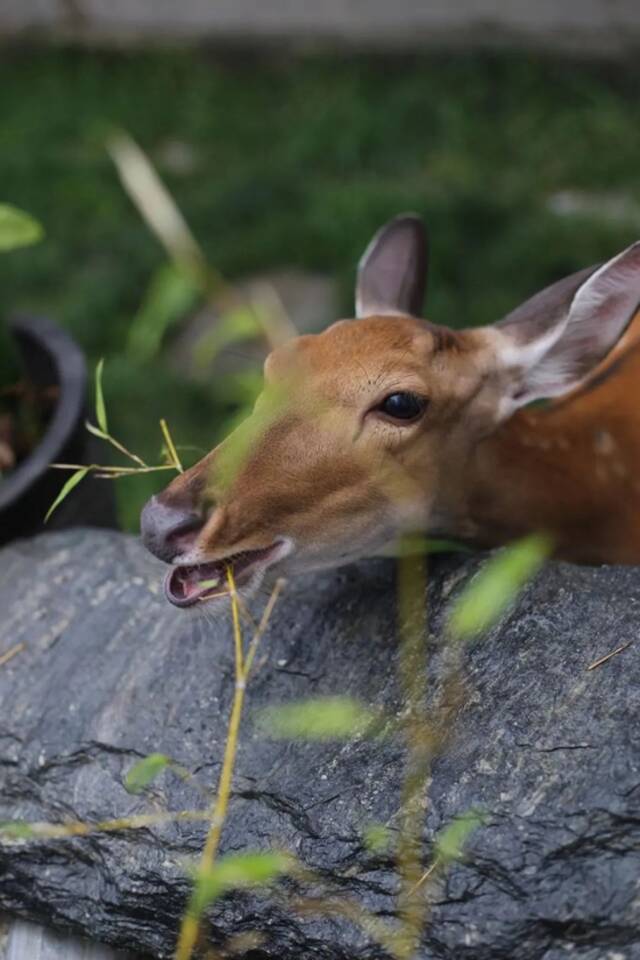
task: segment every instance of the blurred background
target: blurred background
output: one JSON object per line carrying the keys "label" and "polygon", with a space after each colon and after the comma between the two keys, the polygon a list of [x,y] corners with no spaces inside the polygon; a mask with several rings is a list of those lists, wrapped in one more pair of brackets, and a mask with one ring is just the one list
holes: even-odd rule
{"label": "blurred background", "polygon": [[[90,370],[104,357],[103,383],[111,433],[150,462],[158,462],[163,441],[157,422],[165,416],[184,463],[192,463],[213,446],[254,393],[264,351],[291,327],[312,331],[353,312],[354,268],[374,229],[396,213],[415,209],[428,221],[432,253],[427,315],[436,322],[458,326],[491,323],[548,282],[615,253],[640,236],[640,6],[634,0],[539,3],[510,2],[417,3],[413,0],[336,0],[314,5],[283,0],[271,3],[139,0],[3,0],[0,4],[0,201],[26,210],[44,226],[44,239],[34,246],[5,253],[0,260],[3,317],[14,311],[49,315],[70,331],[87,355]],[[188,226],[164,229],[153,223],[154,194],[131,185],[127,143],[146,171],[155,170]],[[140,504],[168,478],[162,473],[119,480],[117,486],[119,524],[135,531]],[[0,339],[0,384],[12,383],[15,360],[5,339]]]}

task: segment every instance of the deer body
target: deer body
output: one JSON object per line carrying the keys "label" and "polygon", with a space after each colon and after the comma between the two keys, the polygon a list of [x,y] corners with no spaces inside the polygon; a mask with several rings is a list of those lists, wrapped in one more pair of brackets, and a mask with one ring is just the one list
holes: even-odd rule
{"label": "deer body", "polygon": [[383,551],[405,534],[419,532],[496,546],[533,530],[550,534],[559,557],[580,562],[640,563],[640,247],[637,243],[601,266],[588,268],[549,286],[495,325],[454,331],[419,319],[427,274],[427,240],[420,221],[409,214],[390,222],[375,236],[360,263],[356,293],[357,319],[337,321],[320,335],[298,337],[277,348],[265,362],[265,388],[252,414],[229,438],[147,504],[142,515],[142,534],[148,548],[171,565],[164,589],[169,600],[180,607],[226,595],[226,571],[232,567],[237,585],[255,588],[268,568],[286,574],[334,566]]}
{"label": "deer body", "polygon": [[555,544],[557,557],[584,563],[640,563],[640,416],[629,415],[629,404],[640,397],[640,344],[621,357],[615,368],[574,395],[547,408],[519,411],[476,447],[460,490],[451,500],[447,533],[484,545],[499,545],[531,531],[548,530]]}

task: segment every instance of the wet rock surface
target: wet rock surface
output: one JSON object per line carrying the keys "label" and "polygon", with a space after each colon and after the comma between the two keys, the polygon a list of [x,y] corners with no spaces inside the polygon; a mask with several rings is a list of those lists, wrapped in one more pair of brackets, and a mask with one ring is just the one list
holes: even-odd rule
{"label": "wet rock surface", "polygon": [[[468,845],[467,861],[455,865],[433,889],[433,910],[420,956],[456,960],[622,960],[640,957],[640,669],[640,569],[581,568],[555,563],[538,576],[503,623],[466,651],[466,693],[447,752],[436,759],[425,819],[427,838],[457,814],[479,806],[488,816]],[[106,819],[155,810],[200,809],[218,773],[233,685],[233,646],[227,616],[210,623],[169,607],[160,594],[161,569],[133,538],[107,531],[73,530],[17,543],[0,552],[0,652],[25,644],[0,670],[0,818],[53,821]],[[396,681],[394,564],[376,562],[292,582],[277,608],[261,649],[263,659],[250,687],[231,813],[223,836],[222,853],[283,845],[381,916],[393,909],[393,864],[365,850],[361,832],[372,822],[396,823],[402,757],[398,742],[390,739],[318,744],[269,740],[254,721],[257,707],[310,696],[345,693],[393,712],[403,708]],[[170,957],[186,895],[185,860],[197,855],[203,842],[204,824],[185,822],[135,831],[0,845],[0,909],[155,957]],[[261,947],[239,954],[247,960],[371,960],[384,956],[362,933],[342,919],[301,917],[287,907],[285,894],[232,894],[210,910],[210,942],[218,945],[247,930],[262,933]],[[431,627],[429,675],[436,681],[441,655],[442,618],[448,601],[480,563],[475,559],[435,562],[428,597]],[[122,781],[134,762],[154,751],[166,752],[194,775],[186,782],[166,770],[143,797],[127,794]],[[590,672],[588,665],[628,641],[631,646]]]}

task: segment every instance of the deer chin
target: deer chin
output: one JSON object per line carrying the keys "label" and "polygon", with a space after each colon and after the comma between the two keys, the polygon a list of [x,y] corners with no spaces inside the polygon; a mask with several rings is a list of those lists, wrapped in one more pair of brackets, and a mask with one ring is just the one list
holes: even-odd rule
{"label": "deer chin", "polygon": [[229,596],[230,592],[228,572],[231,571],[236,588],[250,587],[259,583],[267,570],[285,557],[292,549],[292,542],[287,539],[278,539],[266,548],[239,551],[214,561],[206,561],[194,564],[174,565],[168,573],[164,582],[164,591],[166,599],[175,606],[185,608],[199,603],[210,602]]}

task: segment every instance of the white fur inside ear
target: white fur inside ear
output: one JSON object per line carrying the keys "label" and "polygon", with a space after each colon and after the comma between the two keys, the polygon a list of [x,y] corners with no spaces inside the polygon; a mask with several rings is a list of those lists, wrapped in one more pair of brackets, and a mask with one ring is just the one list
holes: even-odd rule
{"label": "white fur inside ear", "polygon": [[494,347],[498,366],[512,375],[509,389],[501,399],[498,414],[500,420],[506,419],[518,408],[541,396],[551,396],[552,387],[549,376],[548,363],[543,360],[558,341],[566,329],[568,317],[563,320],[539,337],[527,343],[517,343],[512,336],[500,331],[494,331],[500,337]]}
{"label": "white fur inside ear", "polygon": [[575,389],[610,351],[623,333],[640,303],[640,243],[636,243],[595,271],[577,290],[565,313],[537,335],[532,332],[527,340],[527,328],[516,322],[503,326],[498,331],[502,337],[494,348],[499,367],[512,373],[510,387],[501,407],[500,417],[507,416],[516,409],[537,399],[556,397]]}
{"label": "white fur inside ear", "polygon": [[496,346],[496,355],[500,366],[505,369],[512,370],[527,370],[537,365],[559,339],[564,332],[568,321],[568,316],[563,322],[557,324],[540,337],[526,343],[518,343],[511,335],[498,331],[500,339]]}
{"label": "white fur inside ear", "polygon": [[619,334],[640,302],[640,242],[634,244],[598,269],[578,290],[572,303],[569,317],[571,324],[581,325],[585,323],[589,325],[592,337],[604,341],[607,350],[612,336],[606,321],[614,313]]}

